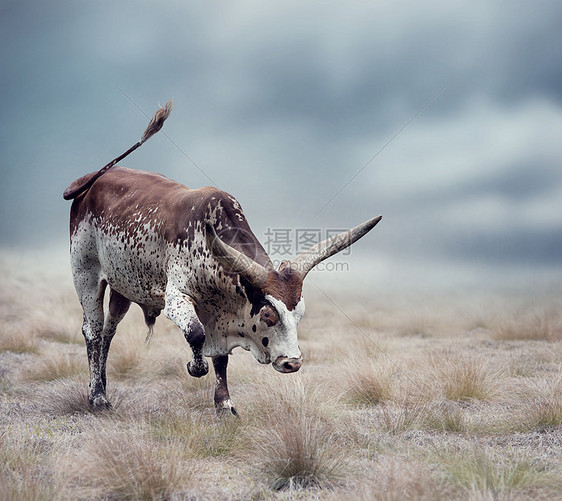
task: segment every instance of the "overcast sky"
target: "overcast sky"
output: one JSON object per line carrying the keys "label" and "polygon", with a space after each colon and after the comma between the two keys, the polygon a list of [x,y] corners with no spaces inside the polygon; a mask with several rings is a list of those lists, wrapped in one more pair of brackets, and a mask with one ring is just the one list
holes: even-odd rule
{"label": "overcast sky", "polygon": [[476,1],[298,2],[77,1],[0,1],[0,234],[1,246],[67,248],[69,203],[62,200],[62,192],[76,177],[98,169],[138,140],[157,105],[174,97],[175,109],[162,132],[121,163],[125,166],[160,172],[192,188],[214,184],[239,198],[255,234],[263,241],[268,229],[338,229],[352,226],[381,213],[384,220],[344,258],[358,272],[367,269],[384,281],[408,277],[422,284],[428,282],[536,280],[560,277],[562,263],[562,2]]}

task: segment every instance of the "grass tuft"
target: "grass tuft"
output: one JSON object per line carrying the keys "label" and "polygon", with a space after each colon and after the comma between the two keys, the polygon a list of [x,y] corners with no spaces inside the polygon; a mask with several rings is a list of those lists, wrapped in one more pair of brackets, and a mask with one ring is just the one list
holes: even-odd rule
{"label": "grass tuft", "polygon": [[521,431],[539,431],[544,432],[562,425],[562,376],[554,382],[540,386],[537,385],[527,390],[523,396],[523,403],[518,421]]}
{"label": "grass tuft", "polygon": [[25,371],[24,378],[28,381],[41,382],[80,377],[88,374],[87,359],[83,354],[77,356],[67,353],[51,352],[42,358],[32,361]]}
{"label": "grass tuft", "polygon": [[[41,387],[37,391],[40,397],[45,411],[57,416],[92,414],[101,415],[99,411],[94,411],[91,407],[88,400],[88,383],[84,380],[59,379]],[[109,388],[108,397],[111,403],[111,409],[102,414],[114,417],[118,417],[122,414],[127,416],[127,409],[123,409],[123,404],[128,403],[134,405],[133,399],[119,387],[113,385]]]}
{"label": "grass tuft", "polygon": [[24,436],[11,436],[6,430],[0,434],[0,499],[5,500],[20,500],[20,499],[41,501],[62,499],[59,482],[53,478],[40,467],[45,463],[46,452],[48,448],[43,440],[30,440]]}
{"label": "grass tuft", "polygon": [[12,471],[0,471],[0,498],[4,501],[17,501],[21,500],[32,501],[56,501],[65,499],[61,492],[61,487],[50,478],[46,478],[27,469],[22,472],[17,473]]}
{"label": "grass tuft", "polygon": [[84,338],[81,332],[80,327],[76,321],[74,322],[69,321],[67,325],[51,321],[49,322],[45,322],[38,330],[38,336],[45,340],[68,344],[84,344]]}
{"label": "grass tuft", "polygon": [[462,411],[458,404],[446,401],[444,402],[440,402],[434,405],[430,405],[422,419],[420,425],[421,428],[433,430],[453,432],[459,433],[466,431],[467,425]]}
{"label": "grass tuft", "polygon": [[83,414],[92,412],[91,408],[88,401],[88,385],[86,381],[74,381],[65,379],[61,379],[44,388],[41,388],[40,393],[46,411],[56,415],[66,415]]}
{"label": "grass tuft", "polygon": [[184,444],[184,449],[191,456],[198,458],[210,458],[227,456],[236,448],[240,421],[236,419],[224,419],[219,421],[213,416],[186,415],[185,409],[177,408],[172,411],[168,410],[160,415],[148,417],[147,422],[152,438],[161,442],[178,441]]}
{"label": "grass tuft", "polygon": [[372,406],[391,399],[393,383],[393,369],[389,364],[379,360],[375,361],[370,359],[366,359],[357,363],[349,364],[344,371],[344,378],[346,382],[346,397],[353,404]]}
{"label": "grass tuft", "polygon": [[162,500],[169,499],[175,494],[181,493],[190,484],[191,472],[182,462],[178,446],[169,443],[165,449],[155,441],[131,434],[112,432],[91,436],[83,448],[81,457],[74,462],[70,467],[77,483],[79,493],[104,498],[126,500]]}
{"label": "grass tuft", "polygon": [[108,376],[112,378],[122,379],[126,379],[130,377],[138,377],[138,374],[142,368],[142,364],[147,348],[140,336],[134,336],[127,333],[122,333],[125,334],[115,338],[108,355]]}
{"label": "grass tuft", "polygon": [[452,452],[447,448],[437,453],[438,461],[444,468],[449,481],[475,496],[484,497],[495,499],[513,492],[539,485],[552,485],[552,476],[549,472],[538,469],[527,458],[512,458],[508,461],[499,457],[492,456],[477,448],[470,450],[456,450]]}
{"label": "grass tuft", "polygon": [[429,405],[407,399],[401,402],[393,404],[384,404],[380,410],[380,416],[382,428],[389,433],[394,434],[420,427],[426,421],[429,411]]}
{"label": "grass tuft", "polygon": [[492,337],[497,340],[520,340],[524,341],[541,340],[553,342],[562,340],[562,319],[560,313],[555,309],[545,309],[526,312],[519,314],[514,314],[501,321],[494,326],[492,333]]}
{"label": "grass tuft", "polygon": [[562,400],[549,399],[547,400],[534,400],[529,403],[523,420],[527,429],[538,431],[544,431],[561,426],[562,424]]}
{"label": "grass tuft", "polygon": [[7,323],[5,324],[0,324],[0,352],[9,352],[21,354],[24,353],[37,353],[38,349],[36,332],[24,323],[18,324]]}
{"label": "grass tuft", "polygon": [[321,410],[322,402],[319,393],[309,391],[298,377],[287,381],[275,388],[265,388],[269,408],[267,417],[257,427],[252,429],[247,439],[252,443],[249,459],[254,466],[258,478],[263,477],[272,490],[328,488],[334,487],[343,479],[345,472],[345,457],[336,426]]}
{"label": "grass tuft", "polygon": [[460,356],[448,356],[444,354],[440,356],[432,356],[429,362],[437,381],[441,386],[443,395],[448,399],[454,401],[489,400],[499,396],[503,377],[499,372],[488,370],[481,361],[474,358],[467,358]]}
{"label": "grass tuft", "polygon": [[[371,479],[361,482],[358,498],[365,501],[430,501],[451,499],[451,493],[442,482],[437,482],[429,468],[425,464],[396,458],[390,459],[382,457],[375,464]],[[344,491],[339,498],[349,498],[349,493]]]}

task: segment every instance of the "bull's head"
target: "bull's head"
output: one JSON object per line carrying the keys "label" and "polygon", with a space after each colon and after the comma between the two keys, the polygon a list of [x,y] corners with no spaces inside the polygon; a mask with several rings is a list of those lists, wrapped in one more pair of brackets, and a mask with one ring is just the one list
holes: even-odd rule
{"label": "bull's head", "polygon": [[348,247],[368,232],[381,220],[381,215],[365,222],[350,230],[328,239],[313,246],[299,255],[292,261],[283,261],[278,270],[268,269],[236,249],[222,241],[217,235],[212,225],[208,223],[206,227],[207,243],[214,256],[228,272],[239,274],[242,283],[249,283],[252,323],[245,326],[244,335],[248,338],[250,350],[260,363],[273,363],[273,367],[279,372],[288,373],[298,371],[303,363],[297,337],[297,327],[304,314],[305,308],[302,292],[302,283],[309,271],[322,261]]}

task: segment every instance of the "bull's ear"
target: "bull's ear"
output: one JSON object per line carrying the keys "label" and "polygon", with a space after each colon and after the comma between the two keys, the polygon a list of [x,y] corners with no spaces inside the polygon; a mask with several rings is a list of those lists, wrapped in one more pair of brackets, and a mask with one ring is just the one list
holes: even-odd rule
{"label": "bull's ear", "polygon": [[382,216],[378,216],[367,221],[347,231],[323,241],[315,245],[298,255],[290,265],[292,269],[298,272],[303,280],[308,272],[315,266],[322,261],[343,250],[368,233],[382,218]]}
{"label": "bull's ear", "polygon": [[239,274],[247,280],[252,285],[259,288],[263,285],[267,278],[269,273],[267,269],[236,249],[225,243],[219,238],[212,224],[206,221],[206,242],[211,251],[214,258],[218,260],[225,269],[230,272]]}

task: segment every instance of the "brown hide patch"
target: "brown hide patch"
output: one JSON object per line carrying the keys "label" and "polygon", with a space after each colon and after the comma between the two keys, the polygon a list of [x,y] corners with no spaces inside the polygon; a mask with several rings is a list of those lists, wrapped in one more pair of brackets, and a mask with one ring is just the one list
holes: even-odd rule
{"label": "brown hide patch", "polygon": [[[99,226],[110,234],[120,233],[125,235],[127,239],[131,239],[138,228],[150,220],[154,220],[155,216],[150,216],[147,210],[158,208],[159,212],[158,217],[174,222],[175,213],[171,209],[177,204],[177,200],[183,191],[192,191],[179,185],[159,174],[144,172],[115,166],[102,176],[94,181],[90,189],[79,194],[75,197],[71,210],[70,228],[72,236],[83,219],[89,214],[96,218]],[[94,176],[98,173],[91,173],[75,181],[71,186],[85,182],[89,176]],[[143,215],[142,221],[135,221],[139,215]],[[171,225],[166,221],[166,229]],[[107,230],[108,225],[112,227],[111,231]],[[176,231],[175,239],[180,231]]]}
{"label": "brown hide patch", "polygon": [[288,310],[292,311],[300,301],[302,293],[302,279],[296,272],[289,267],[281,269],[279,272],[273,271],[270,272],[267,279],[262,288],[263,294],[269,294],[277,299],[281,300],[286,305]]}

